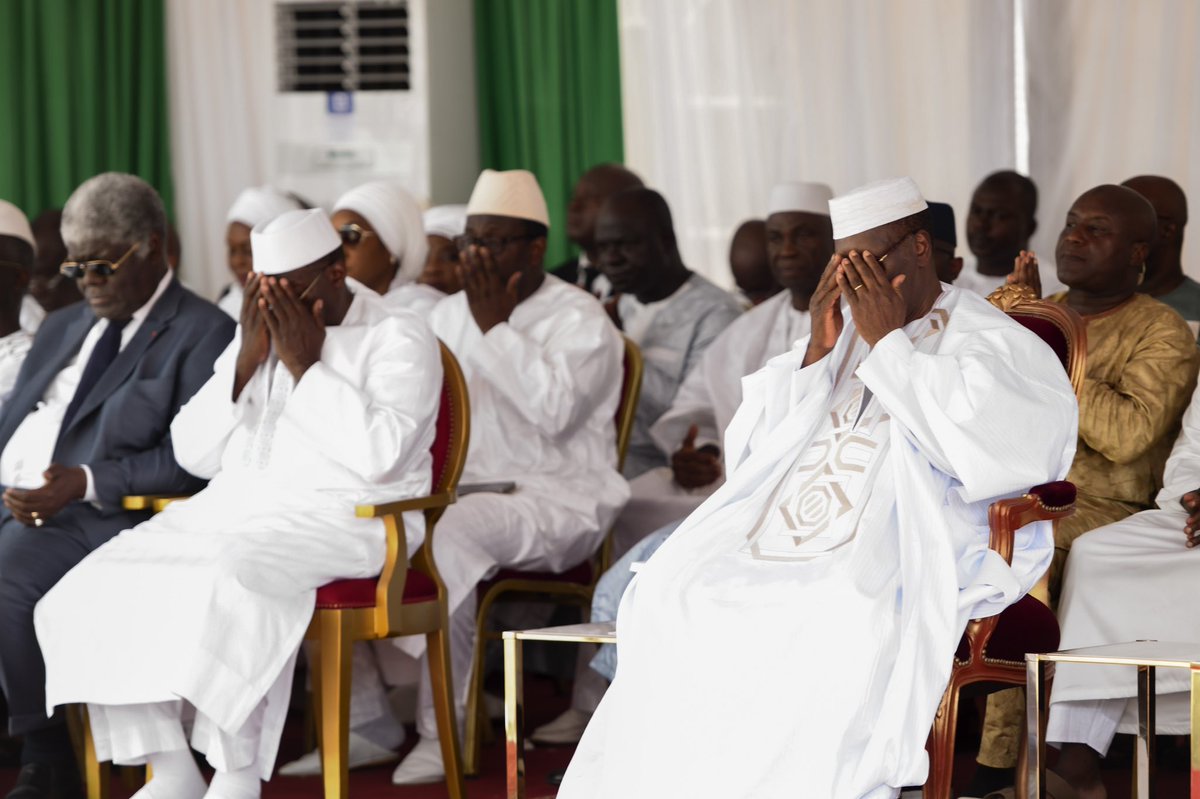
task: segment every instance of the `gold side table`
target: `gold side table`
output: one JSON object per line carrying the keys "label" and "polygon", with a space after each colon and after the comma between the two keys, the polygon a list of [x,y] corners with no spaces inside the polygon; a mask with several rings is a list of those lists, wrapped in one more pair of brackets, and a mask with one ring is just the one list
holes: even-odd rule
{"label": "gold side table", "polygon": [[502,636],[504,660],[504,719],[506,746],[507,799],[524,799],[526,794],[525,777],[523,677],[523,641],[541,641],[567,643],[616,643],[615,622],[577,624],[521,631],[505,631]]}
{"label": "gold side table", "polygon": [[1133,666],[1137,669],[1138,729],[1135,753],[1133,785],[1136,799],[1149,799],[1154,796],[1154,740],[1156,699],[1155,678],[1157,668],[1189,669],[1191,690],[1190,799],[1200,799],[1200,706],[1200,643],[1138,641],[1133,642],[1075,649],[1046,654],[1027,654],[1027,705],[1029,770],[1028,794],[1031,799],[1044,799],[1046,787],[1045,733],[1048,719],[1049,701],[1046,683],[1056,663]]}

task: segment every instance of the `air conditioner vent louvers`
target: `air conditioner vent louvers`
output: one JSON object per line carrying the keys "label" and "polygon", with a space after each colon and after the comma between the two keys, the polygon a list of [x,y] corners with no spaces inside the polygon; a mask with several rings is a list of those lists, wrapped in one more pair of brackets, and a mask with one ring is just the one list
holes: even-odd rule
{"label": "air conditioner vent louvers", "polygon": [[409,16],[407,0],[361,0],[356,2],[280,2],[275,6],[278,38],[277,67],[280,92],[302,92],[410,90]]}

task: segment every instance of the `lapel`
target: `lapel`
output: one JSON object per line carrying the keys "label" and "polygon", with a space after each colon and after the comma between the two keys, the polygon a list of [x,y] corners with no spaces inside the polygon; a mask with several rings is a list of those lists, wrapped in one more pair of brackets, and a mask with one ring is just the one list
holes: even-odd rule
{"label": "lapel", "polygon": [[43,398],[49,385],[78,353],[86,336],[97,320],[87,303],[81,302],[74,319],[65,325],[61,337],[46,358],[42,360],[36,371],[31,371],[29,378],[10,399],[6,404],[0,429],[0,451],[6,445],[18,426]]}
{"label": "lapel", "polygon": [[183,290],[178,281],[174,277],[155,304],[133,337],[104,373],[80,406],[67,429],[61,431],[60,437],[74,428],[126,381],[151,343],[168,328],[171,321],[177,313]]}

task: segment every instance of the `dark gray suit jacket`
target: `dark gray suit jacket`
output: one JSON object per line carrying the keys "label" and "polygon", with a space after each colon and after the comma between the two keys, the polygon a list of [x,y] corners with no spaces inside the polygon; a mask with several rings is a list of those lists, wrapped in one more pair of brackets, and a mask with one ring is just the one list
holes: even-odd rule
{"label": "dark gray suit jacket", "polygon": [[[236,325],[214,305],[199,298],[173,278],[135,334],[103,375],[60,436],[52,461],[67,466],[86,464],[92,472],[99,504],[72,502],[49,523],[83,532],[95,547],[119,532],[148,518],[146,513],[124,511],[121,506],[123,495],[193,493],[205,484],[176,464],[169,432],[170,424],[179,409],[211,376],[215,359],[230,342]],[[20,424],[41,400],[52,381],[77,354],[96,317],[85,302],[48,315],[37,333],[0,420],[0,453]],[[0,504],[0,529],[20,523]]]}

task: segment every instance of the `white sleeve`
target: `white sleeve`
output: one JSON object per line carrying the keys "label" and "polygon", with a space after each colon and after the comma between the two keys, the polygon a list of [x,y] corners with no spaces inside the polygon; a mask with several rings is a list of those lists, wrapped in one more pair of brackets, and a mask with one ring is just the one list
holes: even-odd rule
{"label": "white sleeve", "polygon": [[1180,500],[1184,494],[1200,489],[1200,387],[1193,394],[1189,405],[1182,419],[1182,428],[1166,464],[1163,479],[1163,486],[1157,497],[1157,503],[1160,508],[1167,510],[1178,510]]}
{"label": "white sleeve", "polygon": [[204,479],[212,479],[220,470],[222,458],[228,439],[240,422],[251,400],[252,384],[261,378],[261,368],[244,388],[236,403],[232,398],[241,331],[240,326],[233,339],[215,362],[213,375],[180,410],[171,424],[171,439],[175,457],[180,466],[195,476]]}

